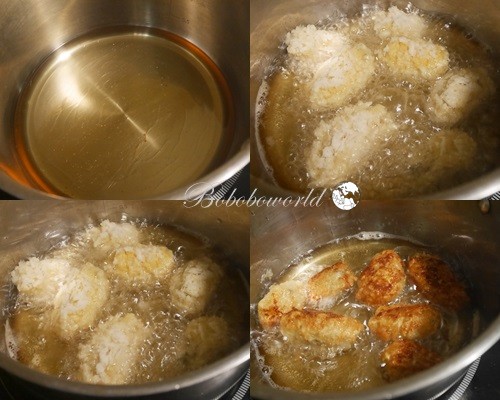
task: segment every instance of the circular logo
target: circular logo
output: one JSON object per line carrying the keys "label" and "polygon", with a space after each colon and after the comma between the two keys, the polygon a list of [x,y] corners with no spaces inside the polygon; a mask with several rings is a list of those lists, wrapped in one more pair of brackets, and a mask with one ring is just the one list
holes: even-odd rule
{"label": "circular logo", "polygon": [[334,203],[339,209],[344,210],[350,210],[357,206],[361,198],[359,189],[355,183],[349,182],[341,182],[332,192],[332,199]]}

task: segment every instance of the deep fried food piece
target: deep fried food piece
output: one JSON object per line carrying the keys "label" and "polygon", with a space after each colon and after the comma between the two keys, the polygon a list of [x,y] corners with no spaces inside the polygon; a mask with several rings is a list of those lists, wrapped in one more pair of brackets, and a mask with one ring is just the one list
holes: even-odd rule
{"label": "deep fried food piece", "polygon": [[54,308],[50,314],[50,320],[53,328],[61,338],[69,340],[79,332],[95,325],[104,305],[109,298],[110,290],[110,285],[105,275],[104,271],[90,263],[86,263],[81,270],[73,268],[71,273],[67,278],[65,286],[59,290],[54,301]]}
{"label": "deep fried food piece", "polygon": [[151,334],[149,328],[145,327],[140,319],[133,314],[129,313],[124,315],[116,315],[99,324],[93,333],[89,341],[79,346],[78,356],[82,381],[90,383],[114,385],[130,383],[134,370],[141,360],[141,348],[147,344],[147,340]]}
{"label": "deep fried food piece", "polygon": [[441,315],[439,311],[433,307],[427,304],[399,304],[390,306],[382,306],[377,309],[375,314],[368,322],[369,328],[381,339],[387,341],[399,339],[421,339],[429,336],[436,332],[439,328],[441,323]]}
{"label": "deep fried food piece", "polygon": [[326,345],[343,349],[350,348],[355,342],[361,333],[364,327],[362,323],[351,317],[340,315],[330,312],[325,312],[309,310],[298,311],[296,310],[283,315],[280,322],[280,328],[281,332],[290,342],[305,343],[321,343]]}
{"label": "deep fried food piece", "polygon": [[391,74],[400,79],[415,81],[432,80],[447,72],[449,65],[449,54],[445,47],[429,40],[419,39],[412,39],[404,37],[393,37],[382,51],[379,52],[378,57],[388,68]]}
{"label": "deep fried food piece", "polygon": [[139,283],[153,285],[157,281],[165,280],[171,273],[175,266],[175,260],[173,252],[165,246],[145,245],[138,245],[134,246],[127,246],[117,249],[112,263],[105,267],[106,271],[124,281],[131,283]]}
{"label": "deep fried food piece", "polygon": [[429,368],[440,362],[442,359],[437,353],[411,340],[403,340],[394,342],[385,348],[381,355],[381,360],[384,365],[383,375],[385,379],[392,382],[398,380]]}
{"label": "deep fried food piece", "polygon": [[444,75],[442,79],[436,81],[431,89],[427,109],[430,118],[433,122],[444,124],[448,126],[456,124],[474,111],[479,105],[487,100],[495,91],[495,86],[487,72],[481,69],[461,69],[450,71]]}
{"label": "deep fried food piece", "polygon": [[353,105],[349,105],[337,112],[334,118],[321,120],[314,131],[314,137],[306,158],[306,168],[310,178],[308,183],[310,187],[330,187],[335,186],[340,182],[356,176],[360,170],[359,166],[367,163],[371,156],[386,147],[388,140],[399,132],[393,116],[384,106],[361,101]]}
{"label": "deep fried food piece", "polygon": [[308,284],[308,294],[310,302],[316,305],[317,308],[322,308],[326,307],[332,303],[344,292],[353,286],[357,279],[345,262],[338,262],[337,263],[324,269],[309,279]]}
{"label": "deep fried food piece", "polygon": [[359,280],[359,289],[355,296],[357,300],[369,305],[374,306],[384,305],[395,299],[402,291],[406,282],[406,277],[403,268],[403,262],[397,253],[392,250],[384,250],[373,257],[368,266],[361,274]]}
{"label": "deep fried food piece", "polygon": [[373,14],[372,18],[374,22],[374,29],[376,33],[380,38],[385,39],[393,37],[402,36],[409,38],[421,38],[428,26],[427,21],[417,13],[400,10],[396,6],[392,6],[386,11],[378,11]]}
{"label": "deep fried food piece", "polygon": [[463,284],[459,280],[449,265],[437,256],[421,253],[410,258],[408,265],[408,272],[411,279],[416,285],[421,294],[431,301],[446,308],[454,310],[459,310],[469,303],[470,299]]}
{"label": "deep fried food piece", "polygon": [[304,283],[296,281],[289,281],[271,286],[269,291],[261,300],[258,304],[258,309],[259,321],[264,329],[268,329],[279,324],[281,318],[284,314],[296,309],[301,309],[305,306],[307,299],[306,287],[305,287]]}
{"label": "deep fried food piece", "polygon": [[175,271],[172,277],[170,286],[172,306],[180,313],[192,317],[200,315],[205,309],[215,293],[224,273],[223,269],[217,264],[210,260],[205,258],[201,258],[187,262],[184,268],[180,268]]}
{"label": "deep fried food piece", "polygon": [[31,257],[26,261],[21,261],[11,273],[12,282],[15,284],[19,292],[19,299],[32,307],[41,308],[52,307],[57,294],[66,283],[73,270],[69,261],[64,259],[56,258],[40,259],[35,257]]}

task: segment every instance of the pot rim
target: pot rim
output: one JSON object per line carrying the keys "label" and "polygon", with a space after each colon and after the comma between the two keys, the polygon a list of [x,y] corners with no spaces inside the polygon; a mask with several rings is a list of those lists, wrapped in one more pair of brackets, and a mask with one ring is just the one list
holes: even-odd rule
{"label": "pot rim", "polygon": [[27,382],[35,384],[53,390],[69,393],[90,396],[95,396],[115,398],[124,398],[132,396],[140,396],[171,392],[200,384],[224,374],[243,365],[249,361],[249,343],[247,343],[229,355],[217,361],[202,368],[177,377],[164,381],[152,383],[125,385],[98,385],[66,380],[36,371],[21,363],[12,359],[6,354],[0,352],[0,367],[6,372]]}
{"label": "pot rim", "polygon": [[[247,138],[237,153],[227,160],[219,167],[193,182],[156,197],[149,198],[153,200],[187,200],[186,193],[189,193],[189,197],[192,198],[202,195],[212,189],[225,182],[250,163],[250,142]],[[10,177],[4,172],[0,171],[0,189],[4,190],[15,197],[22,199],[46,199],[63,200],[69,198],[63,196],[51,194],[27,186],[19,183]]]}
{"label": "pot rim", "polygon": [[286,389],[277,389],[265,384],[259,383],[252,383],[252,396],[264,400],[281,400],[285,392],[287,399],[293,400],[314,399],[371,400],[379,400],[383,399],[396,398],[426,389],[465,369],[500,340],[500,316],[497,316],[487,329],[461,350],[438,365],[397,382],[391,383],[372,389],[360,392],[355,392],[305,393],[293,391]]}

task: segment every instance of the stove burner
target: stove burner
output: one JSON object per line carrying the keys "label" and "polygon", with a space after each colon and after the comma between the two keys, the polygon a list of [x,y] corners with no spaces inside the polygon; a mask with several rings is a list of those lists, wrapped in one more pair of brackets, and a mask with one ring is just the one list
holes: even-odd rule
{"label": "stove burner", "polygon": [[479,365],[481,358],[478,358],[471,364],[463,378],[444,393],[441,393],[428,400],[460,400],[465,393],[475,375]]}

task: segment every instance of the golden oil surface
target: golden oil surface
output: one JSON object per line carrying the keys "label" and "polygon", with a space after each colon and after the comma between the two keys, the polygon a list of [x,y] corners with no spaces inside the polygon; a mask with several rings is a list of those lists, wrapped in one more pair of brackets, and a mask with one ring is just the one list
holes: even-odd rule
{"label": "golden oil surface", "polygon": [[74,198],[124,199],[131,198],[152,198],[195,181],[209,171],[224,158],[228,140],[229,96],[224,79],[215,64],[199,49],[185,40],[172,34],[153,30],[143,32],[139,30],[109,33],[85,37],[69,43],[51,55],[35,73],[21,96],[18,106],[16,127],[21,158],[46,190]]}

